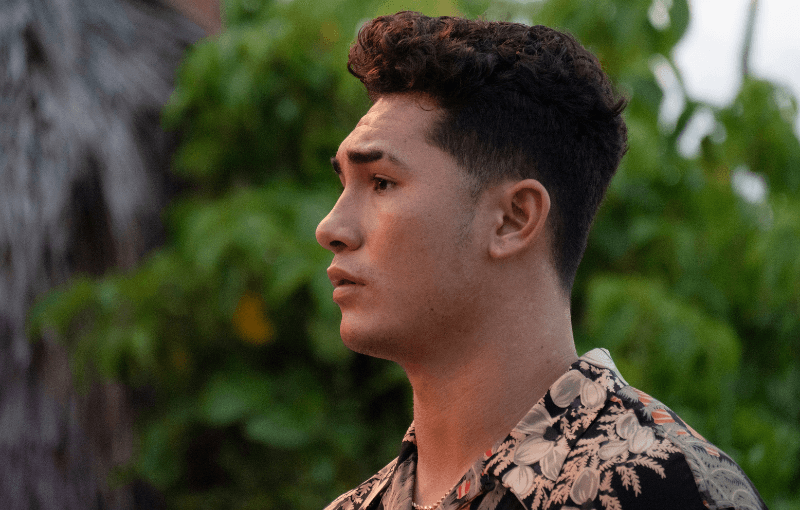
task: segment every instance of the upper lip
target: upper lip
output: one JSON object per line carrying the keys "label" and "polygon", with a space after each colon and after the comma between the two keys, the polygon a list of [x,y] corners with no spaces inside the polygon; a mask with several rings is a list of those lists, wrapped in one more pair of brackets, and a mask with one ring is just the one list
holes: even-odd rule
{"label": "upper lip", "polygon": [[334,287],[349,283],[353,284],[364,285],[364,281],[358,278],[340,267],[331,266],[327,269],[327,273],[330,280]]}

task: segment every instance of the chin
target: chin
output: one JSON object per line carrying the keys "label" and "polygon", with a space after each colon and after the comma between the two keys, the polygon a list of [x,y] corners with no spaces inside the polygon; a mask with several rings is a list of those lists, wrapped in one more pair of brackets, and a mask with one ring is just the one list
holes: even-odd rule
{"label": "chin", "polygon": [[352,351],[372,357],[393,361],[403,366],[422,362],[435,354],[430,349],[436,342],[425,341],[420,332],[404,328],[399,324],[394,327],[369,327],[365,324],[354,324],[343,319],[340,328],[340,334],[344,345]]}
{"label": "chin", "polygon": [[340,328],[340,335],[345,346],[352,351],[369,356],[399,362],[408,356],[408,342],[403,342],[395,330],[381,328],[367,327],[363,324],[355,325],[343,318]]}

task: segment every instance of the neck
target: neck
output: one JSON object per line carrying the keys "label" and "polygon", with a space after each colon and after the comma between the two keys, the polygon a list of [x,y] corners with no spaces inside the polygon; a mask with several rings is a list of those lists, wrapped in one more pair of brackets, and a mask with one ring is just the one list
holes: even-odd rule
{"label": "neck", "polygon": [[541,307],[536,314],[531,310],[516,310],[504,317],[494,314],[494,320],[485,317],[480,328],[458,342],[462,347],[456,356],[451,352],[438,358],[426,360],[424,364],[403,364],[413,388],[414,402],[414,420],[418,454],[414,501],[421,505],[434,505],[460,479],[480,456],[497,441],[502,440],[546,392],[550,386],[578,358],[574,348],[568,304],[542,313]]}

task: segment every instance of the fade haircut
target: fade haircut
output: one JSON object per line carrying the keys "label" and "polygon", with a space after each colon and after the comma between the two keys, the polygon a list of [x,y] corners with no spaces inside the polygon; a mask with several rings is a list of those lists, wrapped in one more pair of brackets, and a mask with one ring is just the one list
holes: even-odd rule
{"label": "fade haircut", "polygon": [[551,196],[551,209],[548,221],[553,246],[552,255],[563,288],[569,294],[586,245],[590,226],[610,181],[626,149],[627,130],[621,115],[626,100],[617,97],[597,58],[578,43],[571,35],[541,26],[446,17],[433,18],[407,11],[370,20],[360,31],[356,42],[349,51],[348,70],[363,82],[371,99],[401,93],[422,94],[433,100],[442,113],[427,135],[428,142],[453,156],[458,164],[473,178],[475,198],[483,190],[506,179],[539,179]]}

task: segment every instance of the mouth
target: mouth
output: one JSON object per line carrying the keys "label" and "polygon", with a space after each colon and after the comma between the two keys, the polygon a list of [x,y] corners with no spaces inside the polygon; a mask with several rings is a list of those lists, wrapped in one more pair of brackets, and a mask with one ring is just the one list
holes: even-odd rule
{"label": "mouth", "polygon": [[365,282],[352,274],[336,266],[331,266],[327,272],[330,280],[334,287],[335,288],[351,286],[364,285]]}
{"label": "mouth", "polygon": [[329,270],[329,276],[334,288],[332,297],[334,302],[341,306],[344,306],[357,296],[365,283],[343,270],[335,267]]}

